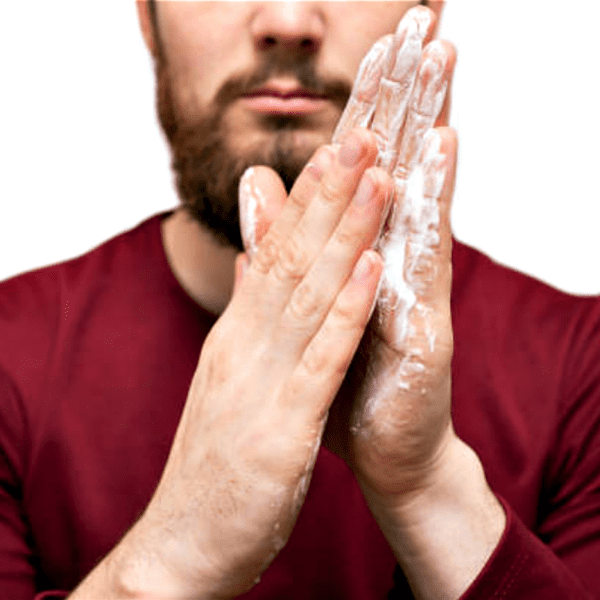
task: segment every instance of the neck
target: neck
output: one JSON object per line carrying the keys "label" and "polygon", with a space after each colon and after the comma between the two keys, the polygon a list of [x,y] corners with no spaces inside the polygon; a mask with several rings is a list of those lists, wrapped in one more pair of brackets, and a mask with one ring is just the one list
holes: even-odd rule
{"label": "neck", "polygon": [[211,234],[180,208],[162,222],[162,238],[168,262],[176,278],[187,293],[201,306],[214,314],[221,314],[232,296],[234,276],[234,263],[237,252],[235,248],[223,246],[217,242]]}

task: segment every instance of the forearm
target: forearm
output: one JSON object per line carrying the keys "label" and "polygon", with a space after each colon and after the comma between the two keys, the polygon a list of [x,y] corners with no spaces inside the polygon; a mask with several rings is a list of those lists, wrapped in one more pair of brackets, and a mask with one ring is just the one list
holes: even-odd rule
{"label": "forearm", "polygon": [[368,503],[391,547],[417,599],[457,599],[464,593],[480,572],[498,544],[506,524],[504,509],[487,485],[482,466],[476,454],[457,437],[450,443],[438,475],[428,490],[400,503],[384,501],[365,491]]}

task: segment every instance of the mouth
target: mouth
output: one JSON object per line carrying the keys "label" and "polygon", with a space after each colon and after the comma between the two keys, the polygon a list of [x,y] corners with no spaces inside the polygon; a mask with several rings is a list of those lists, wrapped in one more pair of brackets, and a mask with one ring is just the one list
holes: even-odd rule
{"label": "mouth", "polygon": [[273,82],[252,90],[241,97],[241,101],[246,108],[254,112],[279,116],[306,115],[323,110],[329,101],[327,97],[302,87],[296,83],[280,82]]}

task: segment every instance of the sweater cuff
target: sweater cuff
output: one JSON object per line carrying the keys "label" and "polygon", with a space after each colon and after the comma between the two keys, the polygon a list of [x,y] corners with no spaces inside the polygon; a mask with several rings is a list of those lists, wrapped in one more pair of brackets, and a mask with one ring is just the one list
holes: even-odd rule
{"label": "sweater cuff", "polygon": [[495,550],[476,579],[459,600],[478,600],[490,598],[509,598],[513,600],[540,598],[547,600],[593,600],[591,595],[585,592],[575,577],[549,548],[527,529],[513,510],[503,498],[498,497],[506,513],[507,520],[505,530]]}
{"label": "sweater cuff", "polygon": [[69,592],[56,590],[54,591],[48,591],[42,592],[38,594],[34,597],[34,600],[63,600],[67,597]]}
{"label": "sweater cuff", "polygon": [[[459,600],[488,600],[492,598],[516,600],[530,600],[534,599],[555,600],[594,600],[592,595],[584,590],[580,582],[548,546],[547,546],[526,527],[503,498],[498,497],[505,511],[507,520],[505,529],[496,548],[475,580]],[[394,587],[387,600],[396,600],[413,597],[401,568],[397,566],[394,576]]]}

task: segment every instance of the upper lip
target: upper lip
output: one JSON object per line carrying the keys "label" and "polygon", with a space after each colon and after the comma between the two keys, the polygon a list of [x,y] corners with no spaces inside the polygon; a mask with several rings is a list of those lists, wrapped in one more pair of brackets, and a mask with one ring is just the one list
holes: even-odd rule
{"label": "upper lip", "polygon": [[326,96],[317,93],[312,90],[300,86],[296,83],[290,84],[282,82],[272,82],[259,87],[255,88],[244,94],[244,97],[271,96],[283,99],[301,98],[314,99],[322,99]]}

